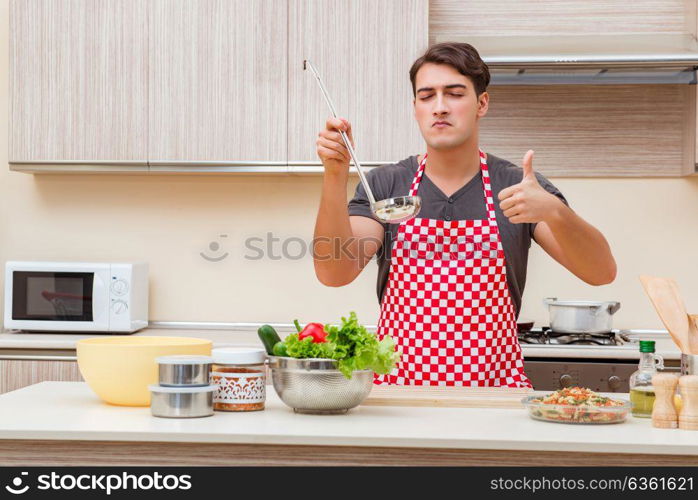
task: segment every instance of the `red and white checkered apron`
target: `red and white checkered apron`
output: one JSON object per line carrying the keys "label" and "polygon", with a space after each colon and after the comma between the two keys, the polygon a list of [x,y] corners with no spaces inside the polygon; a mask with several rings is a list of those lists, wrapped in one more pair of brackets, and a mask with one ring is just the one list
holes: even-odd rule
{"label": "red and white checkered apron", "polygon": [[[480,151],[483,188],[488,218],[484,220],[464,220],[450,221],[422,218],[414,218],[400,225],[393,245],[388,284],[383,298],[377,336],[391,335],[402,353],[401,361],[389,375],[375,375],[374,384],[532,387],[524,372],[522,351],[518,342],[515,311],[508,289],[504,252],[498,229],[485,153]],[[413,181],[409,195],[417,195],[427,158],[425,154]]]}

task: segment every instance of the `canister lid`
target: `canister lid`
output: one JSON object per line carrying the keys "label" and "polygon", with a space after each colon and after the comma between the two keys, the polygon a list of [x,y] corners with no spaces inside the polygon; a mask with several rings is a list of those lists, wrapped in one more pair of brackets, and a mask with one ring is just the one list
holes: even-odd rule
{"label": "canister lid", "polygon": [[215,391],[218,387],[217,385],[197,386],[163,386],[155,384],[148,386],[150,392],[157,393],[194,393],[211,392]]}
{"label": "canister lid", "polygon": [[266,358],[266,350],[259,348],[229,347],[231,348],[217,348],[212,350],[212,356],[215,364],[259,364],[264,362]]}
{"label": "canister lid", "polygon": [[640,352],[643,353],[654,353],[655,351],[655,341],[651,340],[642,340],[639,342]]}
{"label": "canister lid", "polygon": [[170,355],[166,356],[162,356],[155,359],[158,364],[179,365],[209,364],[213,362],[213,358],[211,356],[195,355]]}

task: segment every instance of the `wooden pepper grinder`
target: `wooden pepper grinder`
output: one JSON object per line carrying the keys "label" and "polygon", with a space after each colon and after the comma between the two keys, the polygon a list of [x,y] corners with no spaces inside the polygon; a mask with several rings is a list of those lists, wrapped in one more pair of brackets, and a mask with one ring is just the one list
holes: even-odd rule
{"label": "wooden pepper grinder", "polygon": [[698,430],[698,375],[683,375],[679,381],[679,385],[683,404],[681,410],[679,417],[679,428],[687,430]]}
{"label": "wooden pepper grinder", "polygon": [[678,417],[674,402],[674,396],[679,379],[676,375],[668,373],[658,373],[652,376],[652,382],[655,392],[655,399],[652,412],[652,423],[654,427],[663,428],[677,428],[678,424]]}

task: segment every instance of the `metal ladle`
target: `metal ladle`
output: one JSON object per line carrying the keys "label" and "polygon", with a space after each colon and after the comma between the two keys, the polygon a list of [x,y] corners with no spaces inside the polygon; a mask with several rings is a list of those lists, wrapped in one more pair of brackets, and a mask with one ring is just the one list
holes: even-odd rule
{"label": "metal ladle", "polygon": [[[417,215],[421,208],[421,198],[418,196],[405,196],[376,201],[365,175],[352,147],[348,137],[344,131],[339,132],[346,146],[355,165],[361,181],[370,203],[371,210],[375,218],[383,222],[397,224],[411,219]],[[323,95],[334,117],[338,117],[333,104],[318,72],[310,60],[304,60],[304,69],[309,68],[317,80]]]}

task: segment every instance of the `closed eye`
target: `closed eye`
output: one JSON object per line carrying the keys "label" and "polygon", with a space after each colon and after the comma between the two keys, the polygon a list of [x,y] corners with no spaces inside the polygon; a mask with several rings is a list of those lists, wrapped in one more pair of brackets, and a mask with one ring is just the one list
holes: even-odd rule
{"label": "closed eye", "polygon": [[[458,98],[465,96],[461,93],[453,93],[451,92],[447,95]],[[430,95],[421,96],[419,99],[423,101],[427,100],[434,96],[434,94],[428,94]]]}

